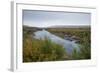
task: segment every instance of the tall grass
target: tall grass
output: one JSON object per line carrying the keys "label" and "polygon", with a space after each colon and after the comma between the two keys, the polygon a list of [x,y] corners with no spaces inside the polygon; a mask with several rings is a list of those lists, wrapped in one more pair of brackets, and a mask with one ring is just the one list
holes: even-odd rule
{"label": "tall grass", "polygon": [[51,61],[64,60],[68,58],[67,55],[66,51],[65,53],[65,48],[63,48],[63,46],[57,44],[46,38],[45,40],[41,40],[30,38],[25,38],[23,44],[23,62],[32,62],[47,61]]}
{"label": "tall grass", "polygon": [[88,44],[86,44],[81,46],[80,47],[80,51],[77,51],[75,48],[72,53],[71,59],[74,60],[87,59],[91,59],[91,50]]}

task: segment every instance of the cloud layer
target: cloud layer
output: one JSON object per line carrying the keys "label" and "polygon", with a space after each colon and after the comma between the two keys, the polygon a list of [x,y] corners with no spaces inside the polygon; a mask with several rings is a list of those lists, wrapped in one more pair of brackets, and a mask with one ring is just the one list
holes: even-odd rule
{"label": "cloud layer", "polygon": [[89,13],[82,13],[76,12],[78,13],[74,12],[57,12],[47,11],[43,11],[29,10],[23,10],[23,24],[26,25],[37,27],[45,27],[57,25],[79,25],[77,26],[81,25],[79,26],[84,25],[90,25],[91,23],[91,14]]}

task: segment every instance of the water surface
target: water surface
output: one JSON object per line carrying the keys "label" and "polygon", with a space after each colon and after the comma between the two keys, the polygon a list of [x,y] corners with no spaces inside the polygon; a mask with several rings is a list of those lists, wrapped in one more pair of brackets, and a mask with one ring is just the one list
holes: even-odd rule
{"label": "water surface", "polygon": [[44,40],[46,38],[50,39],[51,41],[57,44],[59,44],[63,46],[66,50],[67,53],[70,54],[72,53],[73,49],[75,49],[79,51],[80,49],[79,48],[79,44],[75,43],[74,41],[66,40],[62,38],[51,33],[45,30],[40,30],[42,31],[36,31],[34,34],[36,35],[32,36],[36,39],[40,39]]}

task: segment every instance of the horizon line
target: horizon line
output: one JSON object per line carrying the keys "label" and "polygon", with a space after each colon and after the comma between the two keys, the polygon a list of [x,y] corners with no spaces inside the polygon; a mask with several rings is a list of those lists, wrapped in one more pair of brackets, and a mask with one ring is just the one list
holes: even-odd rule
{"label": "horizon line", "polygon": [[87,24],[83,25],[59,25],[47,26],[36,26],[28,25],[22,24],[25,26],[32,27],[45,28],[55,27],[58,26],[56,27],[61,26],[67,26],[65,27],[69,26],[73,26],[73,27],[77,26],[92,26],[88,24],[88,25]]}

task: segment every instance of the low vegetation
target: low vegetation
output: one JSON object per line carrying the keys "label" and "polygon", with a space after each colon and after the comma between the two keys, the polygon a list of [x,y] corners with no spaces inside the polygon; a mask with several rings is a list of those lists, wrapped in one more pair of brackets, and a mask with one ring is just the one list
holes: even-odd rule
{"label": "low vegetation", "polygon": [[51,61],[66,60],[67,58],[67,53],[65,52],[65,48],[64,48],[60,45],[57,44],[46,38],[45,40],[40,40],[34,39],[30,36],[29,35],[26,37],[24,37],[23,44],[23,62],[32,62],[47,61]]}
{"label": "low vegetation", "polygon": [[[90,48],[91,44],[90,46],[91,41],[90,38],[91,40],[90,36],[91,38],[90,34],[91,36],[90,28],[82,28],[84,29],[75,28],[70,29],[66,28],[57,30],[59,29],[57,28],[52,29],[54,28],[45,29],[48,31],[54,34],[63,38],[64,38],[64,37],[66,34],[71,36],[75,36],[79,38],[80,41],[77,43],[81,45],[80,48],[80,52],[78,52],[75,48],[73,51],[71,55],[68,55],[66,51],[65,52],[65,48],[61,45],[57,44],[53,42],[49,39],[45,38],[45,40],[39,39],[34,39],[33,37],[33,33],[39,29],[32,30],[34,29],[29,30],[28,28],[28,30],[25,28],[24,27],[23,34],[23,62],[36,62],[49,61],[53,61],[68,60],[75,60],[86,59],[90,59],[91,57],[91,48],[90,50],[91,46]],[[40,28],[39,30],[41,30]]]}
{"label": "low vegetation", "polygon": [[91,34],[90,29],[91,31],[90,27],[86,28],[60,28],[58,31],[57,28],[52,28],[48,29],[48,31],[54,34],[63,38],[63,40],[65,35],[75,36],[79,38],[79,40],[78,44],[82,45],[80,47],[80,52],[78,52],[75,48],[73,51],[71,56],[69,57],[73,60],[86,59],[90,59],[91,57]]}

